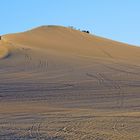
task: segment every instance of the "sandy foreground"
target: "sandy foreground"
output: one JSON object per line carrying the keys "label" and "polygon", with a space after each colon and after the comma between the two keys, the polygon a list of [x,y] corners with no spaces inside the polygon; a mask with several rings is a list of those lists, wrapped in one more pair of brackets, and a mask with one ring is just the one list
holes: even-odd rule
{"label": "sandy foreground", "polygon": [[92,35],[68,28],[57,26],[43,26],[23,33],[4,35],[0,41],[0,140],[140,140],[140,48]]}

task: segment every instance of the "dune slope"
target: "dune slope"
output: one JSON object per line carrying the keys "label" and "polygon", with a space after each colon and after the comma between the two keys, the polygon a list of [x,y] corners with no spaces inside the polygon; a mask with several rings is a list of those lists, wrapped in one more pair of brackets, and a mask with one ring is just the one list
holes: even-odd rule
{"label": "dune slope", "polygon": [[114,41],[68,28],[59,26],[43,26],[21,33],[11,34],[2,36],[2,39],[0,43],[0,57],[9,56],[0,60],[0,138],[5,139],[50,139],[57,140],[64,139],[68,140],[83,139],[87,140],[108,139],[116,140],[121,139],[125,140],[132,139],[139,140],[140,134],[140,125],[138,125],[140,121],[140,69],[140,48],[126,44]]}
{"label": "dune slope", "polygon": [[8,49],[5,45],[6,44],[1,41],[0,42],[0,59],[7,57],[9,54],[10,53]]}

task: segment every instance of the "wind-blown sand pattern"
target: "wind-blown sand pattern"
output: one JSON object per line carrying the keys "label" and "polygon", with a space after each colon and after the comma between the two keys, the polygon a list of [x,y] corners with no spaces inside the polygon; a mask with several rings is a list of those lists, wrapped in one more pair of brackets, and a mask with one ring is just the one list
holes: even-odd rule
{"label": "wind-blown sand pattern", "polygon": [[83,140],[140,140],[140,48],[88,34],[68,28],[57,26],[43,26],[26,32],[1,36],[3,37],[0,43],[0,124],[0,140]]}

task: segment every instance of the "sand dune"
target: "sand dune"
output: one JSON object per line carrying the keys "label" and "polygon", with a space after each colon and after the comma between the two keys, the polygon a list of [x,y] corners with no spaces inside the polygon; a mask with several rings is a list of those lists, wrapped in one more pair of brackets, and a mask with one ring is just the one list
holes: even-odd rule
{"label": "sand dune", "polygon": [[64,27],[56,26],[41,26],[41,27],[22,33],[3,36],[3,39],[19,44],[26,45],[35,48],[40,48],[53,50],[78,55],[97,57],[109,58],[120,59],[125,59],[130,61],[134,60],[139,62],[140,54],[140,49],[137,47],[132,46],[125,44],[117,42],[107,39],[99,37],[92,35],[68,28]]}
{"label": "sand dune", "polygon": [[96,139],[108,140],[106,139],[116,140],[120,139],[125,140],[139,140],[140,136],[140,125],[138,125],[140,121],[139,113],[140,105],[140,48],[108,39],[89,34],[68,28],[59,26],[42,26],[25,32],[13,34],[3,35],[0,44],[0,72],[0,139],[31,139],[64,140],[62,139],[71,140],[82,140]]}

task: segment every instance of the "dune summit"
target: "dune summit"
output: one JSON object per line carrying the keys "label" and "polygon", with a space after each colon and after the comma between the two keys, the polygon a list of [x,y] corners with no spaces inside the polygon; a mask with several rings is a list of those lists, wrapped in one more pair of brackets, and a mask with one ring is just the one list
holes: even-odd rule
{"label": "dune summit", "polygon": [[22,33],[7,35],[3,36],[3,38],[9,41],[19,44],[25,45],[36,48],[49,49],[58,51],[66,53],[71,53],[71,54],[87,56],[108,58],[121,59],[132,60],[139,61],[140,55],[140,49],[137,47],[132,47],[129,45],[122,43],[103,38],[93,35],[87,34],[77,30],[72,30],[74,29],[58,26],[41,26],[41,27],[33,29],[29,31]]}
{"label": "dune summit", "polygon": [[139,140],[140,136],[140,126],[138,122],[140,121],[140,52],[140,48],[123,43],[100,37],[94,35],[69,28],[60,26],[42,26],[25,32],[13,34],[3,35],[0,41],[0,59],[0,73],[0,139],[44,139],[61,140],[59,139],[73,140],[77,139],[82,140],[105,139],[117,140],[119,139],[126,140],[130,139]]}

